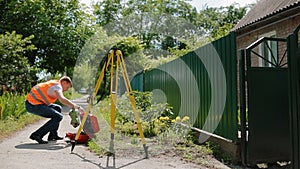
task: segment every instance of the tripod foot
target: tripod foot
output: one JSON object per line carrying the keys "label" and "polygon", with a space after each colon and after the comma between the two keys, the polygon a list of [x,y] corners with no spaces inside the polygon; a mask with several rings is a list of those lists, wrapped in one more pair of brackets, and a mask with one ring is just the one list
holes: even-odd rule
{"label": "tripod foot", "polygon": [[109,156],[114,156],[114,153],[109,151],[106,151],[104,154],[104,155]]}
{"label": "tripod foot", "polygon": [[111,167],[115,168],[116,164],[115,163],[115,153],[107,151],[108,152],[103,153],[106,155],[107,155],[107,164],[106,164],[108,168],[109,166],[109,158],[112,157],[113,157],[113,166]]}
{"label": "tripod foot", "polygon": [[144,149],[145,153],[145,158],[148,159],[149,158],[148,153],[148,146],[145,145],[147,144],[143,144]]}

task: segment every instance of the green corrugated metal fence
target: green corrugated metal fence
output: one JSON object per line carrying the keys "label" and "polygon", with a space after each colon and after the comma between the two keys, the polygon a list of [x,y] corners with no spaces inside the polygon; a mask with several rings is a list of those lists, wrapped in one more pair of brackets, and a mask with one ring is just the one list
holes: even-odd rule
{"label": "green corrugated metal fence", "polygon": [[144,89],[143,85],[144,85],[143,79],[144,81],[144,77],[143,75],[144,71],[140,71],[139,73],[135,74],[136,75],[132,78],[130,84],[131,82],[132,89],[139,91],[143,91]]}
{"label": "green corrugated metal fence", "polygon": [[[173,106],[174,112],[181,117],[185,116],[189,116],[195,127],[211,132],[231,140],[236,141],[238,136],[237,107],[237,72],[236,49],[236,38],[235,33],[230,33],[229,35],[202,47],[179,58],[166,64],[162,65],[157,68],[147,71],[142,74],[135,76],[132,82],[133,86],[142,86],[135,84],[143,82],[143,91],[147,91],[160,90],[165,96],[167,102]],[[133,87],[134,90],[140,90],[140,88]],[[141,78],[142,75],[143,80],[136,80]]]}

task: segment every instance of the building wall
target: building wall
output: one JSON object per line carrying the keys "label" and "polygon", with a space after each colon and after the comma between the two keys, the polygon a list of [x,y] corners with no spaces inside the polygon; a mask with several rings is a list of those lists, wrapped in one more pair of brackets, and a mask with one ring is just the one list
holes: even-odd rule
{"label": "building wall", "polygon": [[[257,40],[263,35],[273,31],[277,32],[276,33],[276,38],[282,38],[286,39],[297,27],[300,23],[300,15],[297,16],[292,18],[288,18],[280,22],[279,22],[261,27],[256,29],[249,32],[242,33],[237,33],[237,51],[240,51],[242,49],[244,49],[253,43]],[[278,56],[281,57],[283,56],[286,49],[286,43],[279,43],[278,50]],[[258,58],[254,56],[251,60],[254,65],[258,65]],[[283,58],[283,62],[287,62],[287,57]],[[255,49],[256,52],[259,49]],[[238,52],[238,56],[239,56],[239,52]]]}
{"label": "building wall", "polygon": [[276,34],[277,38],[287,38],[287,36],[291,34],[297,27],[300,23],[300,15],[297,16],[292,18],[289,18],[280,22],[271,25],[267,25],[263,27],[253,30],[252,31],[243,33],[244,32],[239,33],[238,31],[237,36],[237,50],[245,49],[248,46],[254,42],[259,39],[260,36],[267,33],[272,31],[276,31]]}
{"label": "building wall", "polygon": [[[237,38],[236,42],[237,48],[238,65],[237,69],[238,75],[238,84],[240,84],[239,75],[240,71],[239,64],[240,50],[245,49],[250,45],[256,41],[263,35],[273,31],[276,31],[276,38],[282,38],[286,39],[300,24],[300,15],[294,17],[285,19],[281,21],[277,22],[274,22],[274,24],[271,24],[260,27],[253,30],[247,30],[247,32],[237,31]],[[284,53],[286,50],[286,43],[284,43],[280,42],[279,44],[278,42],[278,52],[279,60],[283,58]],[[252,65],[258,65],[258,57],[254,56],[255,57],[251,57],[251,61]],[[284,56],[282,62],[285,63],[287,62],[287,56]],[[240,95],[240,86],[238,86],[238,98]],[[255,48],[254,51],[258,52],[258,48]],[[239,101],[241,100],[239,98],[238,100],[238,105],[240,105]],[[285,67],[287,66],[286,64]]]}

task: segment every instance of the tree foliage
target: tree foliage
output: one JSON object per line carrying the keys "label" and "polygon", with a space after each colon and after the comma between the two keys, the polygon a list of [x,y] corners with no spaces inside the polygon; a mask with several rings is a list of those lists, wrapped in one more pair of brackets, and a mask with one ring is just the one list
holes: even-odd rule
{"label": "tree foliage", "polygon": [[[92,88],[95,84],[96,79],[99,75],[104,65],[104,62],[107,61],[107,57],[108,53],[111,49],[116,48],[122,51],[123,56],[127,65],[127,72],[133,74],[143,68],[141,65],[145,59],[143,53],[142,54],[143,46],[138,39],[134,37],[125,37],[114,35],[110,35],[112,36],[107,35],[106,31],[100,27],[96,33],[88,40],[86,42],[77,60],[76,65],[74,69],[74,75],[73,79],[74,83],[74,88],[77,90],[81,88]],[[106,78],[109,78],[109,74],[108,72]],[[109,68],[106,70],[109,72]],[[109,82],[109,80],[106,81]]]}
{"label": "tree foliage", "polygon": [[[81,61],[85,62],[79,70],[83,71],[91,65],[98,63],[98,58],[94,58],[88,57],[93,55],[100,56],[104,56],[111,47],[115,45],[123,51],[124,56],[130,58],[132,71],[136,73],[137,65],[142,65],[146,68],[163,63],[169,60],[170,56],[180,56],[208,42],[208,40],[214,40],[227,34],[231,29],[244,15],[249,7],[240,7],[235,4],[227,7],[215,8],[205,8],[199,11],[188,3],[189,0],[101,0],[95,1],[93,13],[95,17],[83,9],[78,0],[0,0],[0,34],[5,34],[5,32],[13,32],[2,37],[7,38],[11,36],[21,36],[26,37],[26,45],[30,39],[31,44],[35,46],[36,50],[25,48],[23,53],[17,53],[22,57],[24,66],[34,70],[36,66],[43,72],[49,72],[53,75],[66,73],[71,76],[76,62]],[[10,62],[15,63],[18,59],[11,53],[7,53],[8,57],[2,57],[1,61],[6,63]],[[16,77],[15,72],[11,72],[11,78]],[[90,72],[86,72],[87,76],[93,76]],[[1,81],[12,82],[7,79]],[[14,43],[23,47],[20,43]],[[19,37],[15,39],[21,41]],[[98,35],[99,28],[101,33]],[[88,84],[82,84],[83,87]],[[31,77],[29,80],[35,79]]]}
{"label": "tree foliage", "polygon": [[200,11],[197,17],[197,26],[202,28],[203,32],[204,32],[204,36],[208,36],[211,40],[212,41],[224,36],[226,36],[230,31],[238,22],[246,14],[247,10],[250,6],[241,7],[237,6],[239,5],[235,3],[231,5],[230,6],[217,8],[211,7],[206,6],[205,8]]}
{"label": "tree foliage", "polygon": [[[143,0],[104,0],[97,3],[94,7],[94,13],[97,19],[98,23],[110,32],[124,36],[136,36],[143,44],[145,49],[154,49],[168,51],[172,53],[184,53],[199,47],[201,45],[208,42],[208,40],[212,41],[228,34],[233,27],[245,14],[248,8],[249,7],[239,7],[238,4],[233,4],[227,7],[213,8],[206,7],[198,12],[197,12],[196,8],[190,5],[187,0],[171,0],[161,1],[157,0],[153,1]],[[164,53],[160,55],[155,54],[156,59],[162,56],[170,56]],[[176,52],[181,50],[184,52]]]}
{"label": "tree foliage", "polygon": [[26,53],[26,57],[28,58],[30,65],[35,65],[53,74],[66,72],[70,74],[75,64],[76,58],[85,40],[91,33],[87,20],[88,17],[80,7],[78,0],[2,0],[0,3],[0,11],[1,9],[0,18],[0,33],[15,31],[19,34],[26,36],[35,35],[31,42],[36,46],[37,50]]}
{"label": "tree foliage", "polygon": [[2,90],[15,90],[19,92],[30,89],[31,83],[35,81],[37,70],[34,66],[29,66],[28,59],[24,56],[31,51],[36,50],[35,46],[31,43],[31,39],[33,39],[33,35],[23,38],[23,36],[15,32],[9,33],[8,32],[4,34],[0,34],[0,83],[2,86]]}
{"label": "tree foliage", "polygon": [[120,13],[122,8],[121,1],[122,0],[107,0],[103,1],[98,1],[96,5],[93,7],[98,10],[95,10],[94,13],[96,16],[100,16],[102,17],[97,17],[96,22],[98,24],[101,26],[107,25],[108,23],[112,22],[117,21],[118,17],[118,16]]}
{"label": "tree foliage", "polygon": [[[167,35],[168,36],[178,40],[179,38],[188,35],[183,33],[193,29],[192,32],[196,35],[195,28],[191,28],[191,23],[195,20],[197,12],[195,8],[183,0],[154,1],[142,0],[117,1],[121,3],[116,7],[114,0],[105,0],[96,4],[94,13],[101,26],[103,26],[112,33],[122,34],[122,36],[133,36],[138,37],[139,40],[143,42],[145,49],[155,48],[161,45]],[[193,34],[189,33],[190,37]]]}

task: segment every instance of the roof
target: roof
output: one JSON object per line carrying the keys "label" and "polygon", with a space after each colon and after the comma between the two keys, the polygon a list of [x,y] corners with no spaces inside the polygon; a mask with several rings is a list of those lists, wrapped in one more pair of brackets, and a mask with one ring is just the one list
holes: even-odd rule
{"label": "roof", "polygon": [[296,7],[300,6],[300,0],[259,0],[255,6],[238,22],[232,30],[232,31],[236,31],[247,26],[255,23],[259,21],[263,20],[267,18]]}

